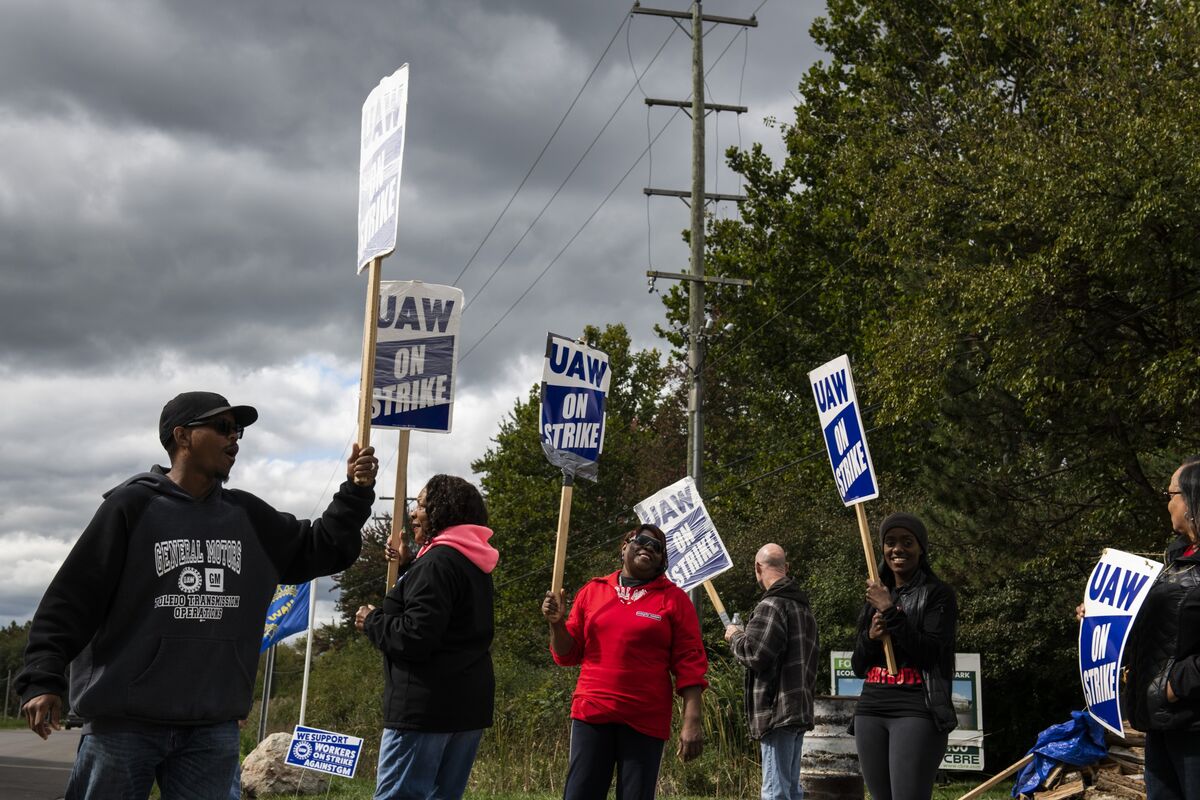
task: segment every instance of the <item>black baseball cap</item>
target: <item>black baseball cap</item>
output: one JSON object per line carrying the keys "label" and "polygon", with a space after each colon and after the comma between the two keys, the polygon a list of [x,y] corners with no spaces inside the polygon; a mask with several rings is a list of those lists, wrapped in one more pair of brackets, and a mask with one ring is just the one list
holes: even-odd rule
{"label": "black baseball cap", "polygon": [[222,395],[212,392],[193,391],[181,393],[165,404],[160,415],[159,431],[161,444],[166,448],[172,439],[174,428],[193,422],[200,421],[227,412],[232,413],[237,424],[244,427],[253,424],[258,419],[258,412],[254,407],[245,405],[233,406]]}

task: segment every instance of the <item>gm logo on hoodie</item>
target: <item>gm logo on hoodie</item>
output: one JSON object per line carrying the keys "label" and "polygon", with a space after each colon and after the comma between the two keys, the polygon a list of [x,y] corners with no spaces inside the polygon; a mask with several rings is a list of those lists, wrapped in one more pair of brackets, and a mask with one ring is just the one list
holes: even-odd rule
{"label": "gm logo on hoodie", "polygon": [[211,592],[224,593],[224,568],[205,568],[205,587],[206,591]]}

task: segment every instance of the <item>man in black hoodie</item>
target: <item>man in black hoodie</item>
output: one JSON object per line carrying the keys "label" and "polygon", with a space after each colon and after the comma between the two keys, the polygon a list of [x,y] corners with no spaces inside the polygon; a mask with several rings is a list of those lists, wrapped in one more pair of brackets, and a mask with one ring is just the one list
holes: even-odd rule
{"label": "man in black hoodie", "polygon": [[803,734],[814,727],[813,702],[817,672],[818,640],[817,626],[806,595],[788,574],[786,555],[779,545],[769,542],[757,552],[754,565],[756,580],[765,593],[748,619],[744,630],[738,625],[727,625],[725,636],[736,659],[746,667],[745,704],[751,737],[761,740],[762,800],[800,800],[802,793],[799,776]]}
{"label": "man in black hoodie", "polygon": [[67,799],[146,798],[155,779],[164,798],[226,798],[237,762],[238,721],[248,715],[266,611],[277,584],[303,582],[344,569],[355,561],[361,548],[360,530],[370,514],[378,465],[372,448],[355,445],[347,464],[347,477],[319,521],[297,520],[248,493],[225,488],[244,429],[259,418],[253,406],[231,406],[221,394],[186,391],[165,404],[160,417],[159,437],[170,458],[170,469],[155,466],[111,490],[48,587],[33,620],[23,667],[15,686],[30,728],[44,739],[58,728],[69,663],[71,708],[87,721],[67,791]]}

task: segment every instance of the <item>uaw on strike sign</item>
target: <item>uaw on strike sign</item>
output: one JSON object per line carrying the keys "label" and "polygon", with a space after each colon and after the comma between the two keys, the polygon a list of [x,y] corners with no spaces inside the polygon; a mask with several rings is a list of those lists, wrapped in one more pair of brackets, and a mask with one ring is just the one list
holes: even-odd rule
{"label": "uaw on strike sign", "polygon": [[1118,550],[1106,549],[1088,581],[1084,602],[1085,618],[1081,621],[1078,646],[1081,681],[1090,714],[1105,727],[1120,736],[1124,737],[1120,707],[1119,670],[1122,654],[1135,618],[1163,566],[1159,563]]}
{"label": "uaw on strike sign", "polygon": [[551,332],[547,338],[541,393],[541,444],[547,459],[567,475],[584,477],[594,481],[598,474],[597,464],[604,442],[605,403],[611,377],[607,353]]}
{"label": "uaw on strike sign", "polygon": [[732,561],[699,495],[693,478],[689,476],[661,490],[635,505],[634,510],[642,523],[653,524],[662,529],[666,537],[668,562],[667,577],[685,591],[700,585],[732,567]]}
{"label": "uaw on strike sign", "polygon": [[381,281],[371,418],[371,426],[440,432],[449,432],[451,428],[460,322],[464,295],[458,288],[414,281]]}
{"label": "uaw on strike sign", "polygon": [[397,232],[399,192],[405,133],[409,81],[408,68],[406,63],[392,75],[384,78],[369,94],[362,107],[358,218],[358,267],[360,272],[374,259],[389,255],[395,248]]}
{"label": "uaw on strike sign", "polygon": [[855,392],[848,356],[843,355],[808,373],[837,488],[844,505],[848,506],[878,497],[879,493]]}

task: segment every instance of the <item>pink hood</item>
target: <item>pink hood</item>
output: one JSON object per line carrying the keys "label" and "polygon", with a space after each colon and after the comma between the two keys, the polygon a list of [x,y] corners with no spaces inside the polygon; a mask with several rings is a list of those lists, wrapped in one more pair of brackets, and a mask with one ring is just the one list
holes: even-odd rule
{"label": "pink hood", "polygon": [[488,543],[493,534],[492,530],[484,526],[472,525],[459,525],[444,529],[422,547],[415,558],[420,558],[431,548],[437,546],[450,546],[464,555],[476,566],[485,573],[491,573],[497,564],[499,555],[497,550]]}

